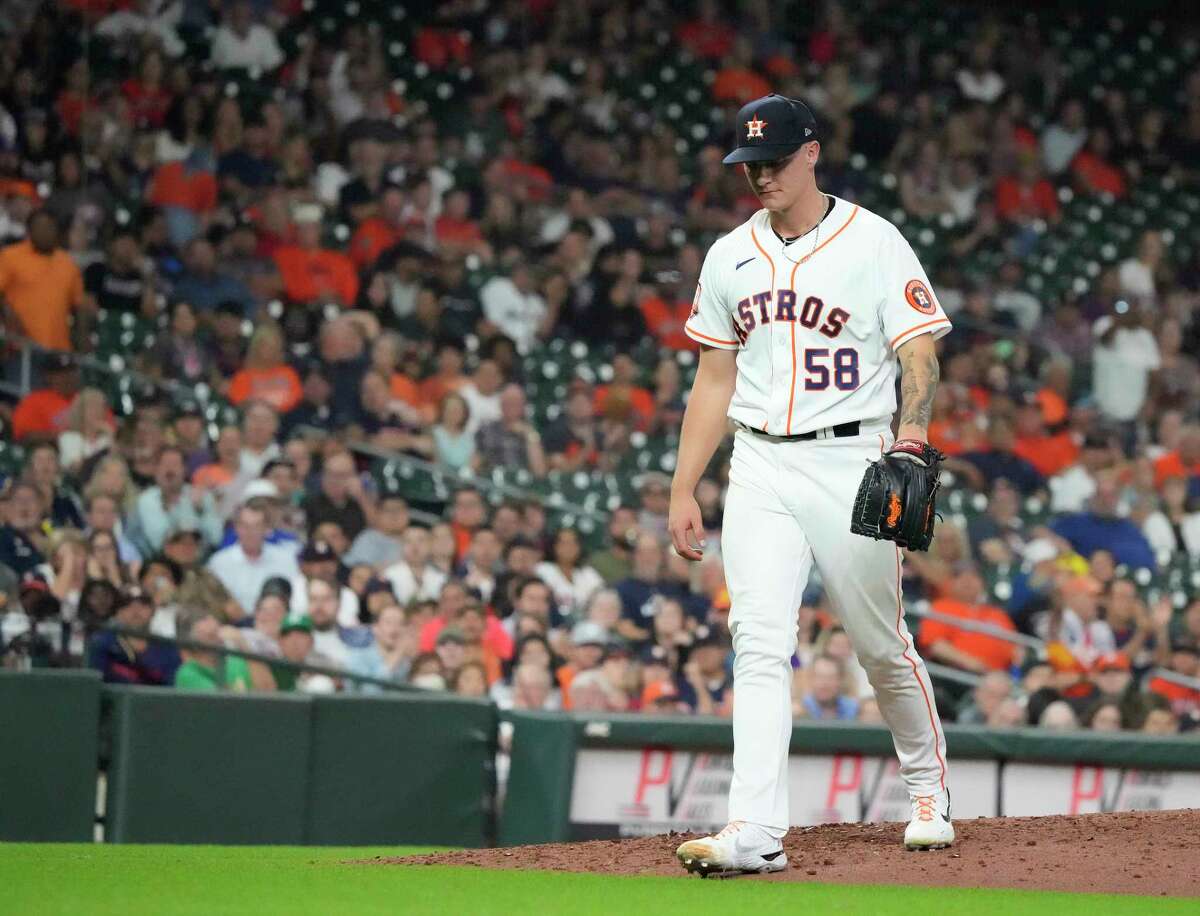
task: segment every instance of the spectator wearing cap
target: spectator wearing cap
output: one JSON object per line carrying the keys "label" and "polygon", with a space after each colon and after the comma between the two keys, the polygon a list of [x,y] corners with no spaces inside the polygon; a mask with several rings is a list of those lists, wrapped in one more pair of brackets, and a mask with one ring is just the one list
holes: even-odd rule
{"label": "spectator wearing cap", "polygon": [[274,253],[275,263],[283,280],[285,295],[294,304],[336,302],[346,309],[353,306],[358,294],[358,276],[352,261],[340,252],[320,247],[323,212],[319,204],[298,204],[293,213],[297,244],[280,246]]}
{"label": "spectator wearing cap", "polygon": [[65,354],[44,354],[40,362],[43,386],[32,390],[21,399],[13,410],[11,427],[13,438],[19,441],[37,435],[57,436],[69,428],[70,410],[79,387],[78,371],[72,359]]}
{"label": "spectator wearing cap", "polygon": [[339,555],[330,543],[320,538],[316,538],[303,547],[299,554],[301,577],[294,583],[291,610],[296,613],[307,614],[313,618],[315,627],[319,624],[318,616],[309,612],[306,603],[308,593],[304,582],[319,579],[336,584],[338,599],[337,623],[343,627],[355,627],[359,624],[360,601],[355,592],[346,585],[337,585],[340,570]]}
{"label": "spectator wearing cap", "polygon": [[1134,522],[1119,516],[1118,503],[1120,494],[1119,485],[1114,476],[1106,474],[1098,479],[1097,488],[1090,501],[1087,511],[1062,516],[1051,522],[1050,529],[1068,541],[1080,555],[1089,556],[1098,550],[1108,550],[1117,562],[1135,568],[1154,568],[1156,564],[1154,554],[1145,536]]}
{"label": "spectator wearing cap", "polygon": [[409,525],[408,503],[393,486],[384,490],[379,499],[372,525],[361,531],[353,541],[350,549],[341,561],[348,566],[364,564],[381,571],[399,563],[403,557],[403,536]]}
{"label": "spectator wearing cap", "polygon": [[[241,505],[248,505],[260,509],[265,513],[268,529],[267,544],[286,546],[298,551],[302,544],[302,538],[288,521],[286,501],[279,487],[273,480],[264,477],[248,482],[240,493]],[[231,528],[225,532],[220,547],[226,547],[237,542],[236,530]],[[278,462],[268,462],[268,469]]]}
{"label": "spectator wearing cap", "polygon": [[680,687],[680,696],[687,705],[696,712],[703,715],[717,714],[727,716],[731,714],[732,680],[728,665],[733,641],[724,625],[714,624],[697,627],[687,660],[682,666],[682,683]]}
{"label": "spectator wearing cap", "polygon": [[[381,608],[371,628],[373,639],[369,646],[352,651],[346,670],[354,674],[401,683],[406,680],[416,651],[416,641],[401,608],[393,603]],[[376,685],[347,683],[351,689],[363,693],[380,693],[384,689]]]}
{"label": "spectator wearing cap", "polygon": [[854,720],[858,714],[859,701],[842,693],[843,675],[841,663],[827,654],[815,657],[808,673],[808,689],[799,699],[793,713],[806,718],[817,720]]}
{"label": "spectator wearing cap", "polygon": [[150,597],[140,590],[131,590],[122,596],[115,611],[113,623],[131,632],[117,633],[111,630],[101,630],[92,637],[88,651],[88,666],[101,672],[104,683],[144,685],[166,685],[171,683],[180,660],[176,650],[167,644],[148,640],[137,634],[147,632],[154,613],[154,607]]}
{"label": "spectator wearing cap", "polygon": [[53,216],[45,210],[32,213],[27,222],[28,238],[0,250],[0,295],[3,305],[13,319],[13,329],[42,347],[64,351],[72,351],[71,324],[73,315],[86,308],[82,276],[70,255],[59,246],[59,227]]}
{"label": "spectator wearing cap", "polygon": [[[198,315],[222,314],[232,320],[231,327],[240,333],[241,320],[248,316],[254,304],[253,294],[245,284],[219,268],[215,248],[205,237],[197,236],[186,244],[183,257],[184,269],[173,285],[171,295],[176,301],[187,301]],[[160,168],[156,183],[167,169],[182,170],[182,165],[177,163]]]}
{"label": "spectator wearing cap", "polygon": [[353,458],[348,451],[340,451],[326,457],[321,474],[319,492],[307,498],[303,504],[310,537],[321,523],[331,521],[337,523],[347,537],[353,540],[367,527],[366,514],[362,504],[364,496]]}
{"label": "spectator wearing cap", "polygon": [[295,549],[282,545],[272,545],[265,542],[268,532],[266,515],[262,509],[243,505],[233,517],[237,543],[214,552],[207,562],[207,568],[221,582],[244,612],[254,607],[265,582],[275,576],[295,581],[300,575]]}
{"label": "spectator wearing cap", "polygon": [[137,501],[135,512],[131,522],[131,537],[140,544],[145,554],[160,552],[170,529],[187,527],[200,532],[206,544],[212,546],[221,543],[223,526],[211,494],[203,490],[196,489],[186,482],[186,459],[182,450],[174,446],[169,446],[161,450],[156,463],[155,485],[143,491]]}
{"label": "spectator wearing cap", "polygon": [[481,425],[476,436],[477,449],[475,462],[476,470],[489,471],[494,468],[525,469],[537,477],[543,476],[547,469],[545,455],[539,432],[529,423],[526,414],[526,397],[519,385],[509,384],[501,392],[501,419]]}
{"label": "spectator wearing cap", "polygon": [[[921,621],[917,636],[918,645],[929,658],[960,669],[980,674],[990,671],[1006,671],[1023,658],[1023,648],[1002,638],[957,627],[950,623],[930,618]],[[947,587],[947,596],[934,601],[930,608],[940,615],[981,623],[1012,633],[1017,632],[1014,624],[1004,611],[984,602],[985,594],[984,583],[973,563],[961,563]]]}
{"label": "spectator wearing cap", "polygon": [[190,480],[197,470],[212,460],[206,428],[204,413],[197,401],[190,399],[185,399],[176,405],[172,413],[171,426],[171,441],[185,455],[186,475]]}
{"label": "spectator wearing cap", "polygon": [[[217,653],[196,648],[183,648],[181,652],[182,662],[175,672],[173,683],[176,689],[198,692],[216,692],[224,690],[244,693],[253,689],[250,670],[246,660],[237,656],[221,656]],[[215,614],[204,613],[187,617],[180,623],[179,638],[215,645],[220,645],[220,622]]]}
{"label": "spectator wearing cap", "polygon": [[605,585],[601,576],[584,561],[582,545],[578,532],[571,528],[562,527],[555,533],[551,548],[551,559],[536,566],[535,574],[551,588],[560,613],[568,617],[579,617],[593,594]]}
{"label": "spectator wearing cap", "polygon": [[430,534],[427,528],[417,525],[408,525],[400,537],[401,545],[401,558],[399,562],[384,568],[382,575],[391,585],[397,601],[406,607],[416,601],[438,599],[447,581],[447,576],[430,563]]}
{"label": "spectator wearing cap", "polygon": [[574,678],[582,672],[598,669],[602,663],[607,647],[613,642],[609,632],[599,625],[589,621],[582,621],[573,627],[570,634],[570,644],[568,650],[568,662],[557,669],[556,678],[564,700],[564,708],[570,709],[571,685]]}
{"label": "spectator wearing cap", "polygon": [[228,391],[229,400],[238,407],[251,399],[270,405],[278,414],[286,414],[300,404],[303,394],[299,377],[293,368],[285,363],[283,337],[277,326],[265,324],[258,327],[250,341],[244,366],[231,379]]}
{"label": "spectator wearing cap", "polygon": [[[289,614],[280,625],[279,650],[281,660],[295,664],[307,664],[322,665],[325,659],[314,655],[314,638],[312,621],[306,616]],[[279,665],[272,667],[271,673],[278,691],[289,692],[303,689],[306,676],[296,669]]]}
{"label": "spectator wearing cap", "polygon": [[439,632],[435,641],[434,651],[441,662],[444,676],[448,680],[453,679],[459,669],[467,660],[467,638],[460,628],[456,626],[447,626]]}

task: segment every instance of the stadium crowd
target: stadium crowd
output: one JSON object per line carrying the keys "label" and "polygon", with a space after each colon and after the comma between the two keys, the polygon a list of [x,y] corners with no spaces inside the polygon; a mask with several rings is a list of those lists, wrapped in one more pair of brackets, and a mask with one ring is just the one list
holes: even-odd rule
{"label": "stadium crowd", "polygon": [[[797,16],[763,0],[733,6],[702,0],[680,12],[663,2],[444,3],[408,9],[401,42],[375,4],[337,20],[323,5],[282,0],[68,0],[0,4],[0,267],[10,388],[22,378],[21,339],[35,345],[34,386],[2,410],[9,457],[0,528],[0,627],[5,665],[90,663],[109,681],[209,690],[380,690],[341,672],[533,708],[729,715],[729,601],[717,549],[693,566],[666,549],[669,466],[638,473],[635,496],[609,510],[599,538],[585,537],[535,499],[493,498],[489,486],[464,483],[441,506],[415,505],[399,480],[379,478],[359,446],[422,459],[455,474],[620,472],[633,435],[669,440],[678,430],[693,345],[682,332],[707,244],[757,209],[741,174],[720,164],[738,105],[773,90],[807,99],[827,129],[818,178],[826,192],[867,201],[874,176],[889,176],[897,213],[938,225],[945,247],[926,264],[956,330],[941,343],[942,377],[931,434],[969,511],[946,513],[932,550],[906,562],[905,598],[934,612],[913,633],[926,659],[979,677],[942,698],[943,718],[983,724],[1176,732],[1200,723],[1200,587],[1148,588],[1170,566],[1200,555],[1200,254],[1151,217],[1085,282],[1039,295],[1026,273],[1029,256],[1077,197],[1115,205],[1147,179],[1200,188],[1200,65],[1179,73],[1174,94],[1134,111],[1129,85],[1087,94],[1034,21],[974,15],[948,36],[869,25],[874,6],[824,2]],[[870,686],[815,583],[800,610],[793,707],[798,718],[879,720]],[[543,351],[567,340],[607,355],[600,377],[563,378],[562,402],[546,415],[528,402]],[[696,67],[697,124],[660,119],[651,105],[664,59]],[[717,461],[697,494],[716,547],[726,467]],[[397,63],[443,81],[428,99],[392,72]],[[249,661],[153,640],[152,634],[250,652]],[[146,325],[150,335],[113,353],[106,334]],[[1019,643],[954,622],[957,618],[1032,637]],[[139,383],[119,390],[89,355]],[[978,254],[1000,257],[993,271],[963,269]],[[326,668],[299,673],[271,658]]]}

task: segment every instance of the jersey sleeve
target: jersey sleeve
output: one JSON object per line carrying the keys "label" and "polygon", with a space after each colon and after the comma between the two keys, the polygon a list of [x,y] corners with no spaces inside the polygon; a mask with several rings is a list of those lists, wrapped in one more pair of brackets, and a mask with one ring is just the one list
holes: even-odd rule
{"label": "jersey sleeve", "polygon": [[909,340],[927,333],[937,339],[949,332],[953,326],[935,296],[927,276],[908,242],[898,231],[893,229],[883,243],[880,259],[882,292],[881,307],[881,325],[890,348],[893,352]]}
{"label": "jersey sleeve", "polygon": [[694,298],[692,309],[684,328],[686,334],[701,344],[725,350],[738,350],[741,346],[724,293],[724,281],[714,250],[710,248],[702,267]]}

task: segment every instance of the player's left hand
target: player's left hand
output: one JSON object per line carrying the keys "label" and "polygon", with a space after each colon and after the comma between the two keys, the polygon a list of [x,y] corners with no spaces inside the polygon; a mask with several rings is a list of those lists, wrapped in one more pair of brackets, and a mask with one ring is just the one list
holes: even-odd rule
{"label": "player's left hand", "polygon": [[693,495],[677,495],[673,494],[671,498],[668,521],[668,529],[670,533],[674,550],[679,556],[691,561],[703,560],[703,550],[706,544],[702,516],[698,503]]}

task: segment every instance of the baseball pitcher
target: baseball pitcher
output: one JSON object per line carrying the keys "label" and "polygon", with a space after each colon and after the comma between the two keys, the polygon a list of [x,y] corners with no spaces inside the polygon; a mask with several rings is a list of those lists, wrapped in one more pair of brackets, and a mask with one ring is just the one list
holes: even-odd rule
{"label": "baseball pitcher", "polygon": [[[728,826],[715,835],[681,844],[676,854],[685,869],[705,876],[778,871],[787,867],[781,841],[788,828],[788,750],[792,727],[790,660],[796,648],[798,606],[814,565],[876,693],[878,706],[891,731],[912,806],[903,841],[909,849],[943,848],[953,843],[945,745],[929,679],[903,619],[900,546],[925,550],[932,534],[938,453],[925,443],[940,369],[933,342],[952,329],[914,252],[893,224],[862,207],[819,191],[813,174],[820,155],[818,124],[804,103],[774,94],[749,103],[737,114],[737,148],[723,161],[741,166],[763,209],[708,249],[686,332],[701,345],[699,367],[685,414],[671,499],[669,527],[676,552],[692,561],[701,559],[706,544],[694,489],[731,420],[737,425],[721,544],[732,606],[729,621],[735,651],[734,754]],[[897,368],[902,382],[897,436],[892,432]]]}

